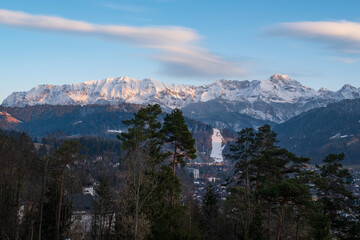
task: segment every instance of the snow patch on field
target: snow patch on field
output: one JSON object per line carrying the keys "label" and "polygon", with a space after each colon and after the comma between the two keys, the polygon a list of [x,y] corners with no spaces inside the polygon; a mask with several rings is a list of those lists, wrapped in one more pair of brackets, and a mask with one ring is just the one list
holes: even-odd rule
{"label": "snow patch on field", "polygon": [[225,146],[224,142],[224,138],[223,138],[219,129],[213,128],[212,143],[212,148],[211,152],[210,157],[214,159],[215,162],[223,162],[223,157],[222,152]]}
{"label": "snow patch on field", "polygon": [[118,130],[107,130],[107,133],[121,133],[124,131]]}
{"label": "snow patch on field", "polygon": [[339,138],[341,135],[342,134],[339,133],[335,134],[335,135],[330,137],[329,139],[331,140]]}

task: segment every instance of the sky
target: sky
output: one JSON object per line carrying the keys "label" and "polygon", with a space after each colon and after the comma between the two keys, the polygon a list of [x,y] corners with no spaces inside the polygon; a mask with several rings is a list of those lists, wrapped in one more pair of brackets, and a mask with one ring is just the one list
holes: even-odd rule
{"label": "sky", "polygon": [[163,82],[199,85],[208,84],[220,79],[242,80],[267,79],[273,74],[286,74],[307,86],[317,90],[322,87],[332,90],[337,90],[347,83],[360,88],[360,1],[356,0],[251,0],[196,0],[65,0],[59,1],[37,0],[0,0],[0,102],[14,91],[27,91],[39,84],[47,84],[60,85],[122,76],[126,76],[139,79],[150,78]]}

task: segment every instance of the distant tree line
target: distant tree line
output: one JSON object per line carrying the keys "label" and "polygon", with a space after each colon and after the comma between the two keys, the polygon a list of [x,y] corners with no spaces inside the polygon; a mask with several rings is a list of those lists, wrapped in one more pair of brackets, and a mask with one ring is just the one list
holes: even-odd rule
{"label": "distant tree line", "polygon": [[[159,105],[149,105],[136,112],[133,119],[124,121],[127,131],[120,134],[117,142],[95,138],[83,138],[76,140],[43,139],[40,143],[34,144],[29,136],[13,132],[0,132],[0,239],[117,239],[240,239],[245,240],[278,239],[360,239],[360,215],[355,196],[347,188],[352,175],[342,165],[344,154],[331,154],[312,170],[308,167],[310,162],[308,158],[298,157],[285,149],[277,146],[276,135],[267,124],[257,129],[247,128],[240,131],[227,156],[233,162],[233,173],[223,184],[229,193],[225,201],[220,199],[213,185],[209,184],[201,202],[194,199],[192,179],[182,169],[188,159],[196,158],[195,142],[180,110],[175,108],[160,121],[161,109]],[[73,203],[75,195],[82,192],[82,187],[93,183],[96,190],[90,221],[90,228],[85,230],[74,225]]]}

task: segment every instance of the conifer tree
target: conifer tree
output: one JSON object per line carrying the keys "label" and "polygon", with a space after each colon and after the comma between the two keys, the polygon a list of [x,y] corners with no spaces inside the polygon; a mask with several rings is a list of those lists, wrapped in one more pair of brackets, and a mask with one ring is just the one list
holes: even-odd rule
{"label": "conifer tree", "polygon": [[103,175],[100,181],[100,185],[96,189],[96,193],[94,204],[94,212],[92,218],[92,239],[98,239],[100,240],[105,239],[109,239],[110,232],[113,215],[111,211],[113,198],[111,190],[110,191],[109,181],[106,175]]}
{"label": "conifer tree", "polygon": [[[263,199],[268,207],[267,225],[268,229],[268,238],[270,237],[272,228],[271,225],[274,214],[278,218],[277,223],[273,224],[276,226],[275,234],[277,239],[281,238],[282,227],[285,219],[284,214],[284,209],[288,206],[294,207],[305,206],[311,201],[311,197],[308,186],[306,184],[308,180],[305,176],[307,172],[305,169],[305,164],[309,162],[309,159],[300,157],[296,157],[293,153],[289,152],[285,149],[278,149],[264,152],[262,159],[264,165],[267,169],[263,178],[263,180],[258,193],[260,198]],[[277,212],[273,212],[274,209]]]}
{"label": "conifer tree", "polygon": [[[316,165],[320,171],[320,176],[315,181],[318,189],[317,194],[318,200],[321,204],[323,209],[322,216],[330,223],[331,233],[334,236],[340,239],[346,239],[354,225],[358,224],[348,219],[345,215],[354,214],[355,207],[350,203],[354,198],[353,194],[347,189],[349,182],[345,182],[352,177],[347,169],[343,168],[342,162],[344,159],[344,153],[340,154],[330,154],[323,160],[324,164],[323,166]],[[352,239],[355,235],[359,238],[360,232],[355,230],[348,239]]]}
{"label": "conifer tree", "polygon": [[210,184],[207,189],[202,201],[202,213],[204,218],[204,222],[205,232],[211,240],[217,239],[218,232],[217,230],[219,210],[218,195],[215,193],[214,188],[212,184]]}
{"label": "conifer tree", "polygon": [[[165,116],[162,131],[164,135],[165,143],[170,144],[170,148],[172,148],[171,153],[172,157],[171,158],[171,162],[173,174],[174,177],[176,174],[176,165],[180,163],[183,167],[186,163],[184,158],[195,159],[196,157],[195,141],[193,138],[192,134],[189,130],[187,124],[186,126],[185,120],[182,114],[182,111],[177,108],[170,113]],[[174,206],[174,194],[171,195],[171,202]]]}
{"label": "conifer tree", "polygon": [[[264,125],[255,132],[252,128],[244,129],[238,133],[238,138],[231,148],[230,159],[235,160],[235,169],[232,181],[237,184],[229,188],[231,194],[228,198],[228,202],[233,205],[236,210],[235,219],[236,225],[235,232],[243,239],[265,239],[263,227],[267,225],[267,238],[272,238],[273,233],[278,240],[281,236],[284,219],[283,211],[290,205],[295,206],[302,206],[308,203],[310,197],[309,190],[306,186],[306,181],[303,175],[304,164],[310,160],[303,158],[299,158],[285,149],[281,149],[275,145],[277,141],[275,133],[271,130],[269,125]],[[277,216],[277,223],[274,222],[273,216]],[[267,223],[263,224],[263,220],[267,218]],[[272,231],[276,225],[276,231]]]}
{"label": "conifer tree", "polygon": [[157,163],[162,162],[164,156],[160,153],[162,145],[162,139],[161,134],[158,130],[161,128],[161,124],[158,120],[159,116],[162,112],[160,105],[157,104],[153,105],[148,105],[147,107],[141,108],[138,112],[134,114],[134,119],[122,121],[127,128],[127,132],[123,132],[116,137],[122,142],[122,148],[126,151],[128,160],[128,168],[131,172],[133,158],[136,150],[140,147],[144,148],[144,145],[139,146],[145,142],[147,142],[148,151],[152,151],[151,154],[156,157]]}
{"label": "conifer tree", "polygon": [[[164,234],[167,234],[161,229],[165,226],[168,226],[167,222],[171,215],[171,209],[167,201],[167,197],[171,189],[170,184],[173,179],[171,171],[168,166],[163,166],[163,160],[171,154],[164,152],[163,144],[164,140],[163,134],[160,130],[161,124],[158,120],[161,110],[160,105],[156,104],[142,108],[138,111],[131,120],[124,121],[124,125],[128,126],[127,132],[122,133],[118,137],[122,142],[122,146],[125,151],[125,158],[128,162],[126,180],[122,189],[121,206],[120,205],[121,212],[117,217],[117,230],[119,237],[124,238],[141,239],[149,236],[151,231],[151,235],[160,237],[166,239]],[[175,185],[180,187],[180,184]]]}
{"label": "conifer tree", "polygon": [[[58,200],[58,204],[56,218],[56,239],[60,239],[61,232],[60,232],[62,212],[64,193],[65,170],[68,165],[75,162],[83,157],[79,153],[81,147],[79,141],[65,140],[61,146],[55,151],[54,156],[54,171],[58,177],[59,193]],[[66,227],[62,225],[63,229]]]}
{"label": "conifer tree", "polygon": [[162,132],[165,138],[165,142],[170,144],[172,147],[172,157],[173,173],[175,176],[175,167],[178,162],[182,165],[185,165],[185,158],[194,159],[196,158],[195,140],[193,138],[192,134],[189,130],[187,124],[186,126],[185,120],[182,114],[182,111],[177,108],[170,113],[165,116],[163,125]]}
{"label": "conifer tree", "polygon": [[[275,144],[279,141],[276,138],[277,134],[273,131],[272,131],[270,127],[267,123],[266,125],[259,127],[257,132],[255,134],[255,140],[254,138],[255,146],[255,153],[252,159],[252,163],[251,166],[252,170],[254,173],[254,180],[256,181],[255,186],[255,191],[258,191],[261,183],[263,179],[264,173],[268,170],[268,166],[264,165],[263,157],[266,152],[273,151],[280,148]],[[258,201],[258,199],[255,200]]]}
{"label": "conifer tree", "polygon": [[177,108],[175,108],[171,113],[166,115],[164,119],[163,126],[161,131],[164,136],[164,140],[169,146],[171,155],[172,175],[173,175],[171,183],[170,201],[171,209],[173,213],[170,217],[169,225],[169,229],[171,233],[175,233],[174,229],[176,221],[174,221],[175,217],[181,212],[181,208],[177,202],[176,204],[176,199],[178,199],[180,192],[179,184],[179,180],[176,176],[176,166],[180,163],[183,167],[186,163],[185,158],[191,159],[195,159],[196,157],[195,141],[185,122],[182,111]]}
{"label": "conifer tree", "polygon": [[[253,173],[249,172],[251,168],[250,163],[254,156],[256,148],[255,139],[255,133],[253,128],[247,128],[242,130],[238,133],[238,137],[234,144],[230,148],[231,153],[227,156],[235,162],[234,171],[234,179],[238,188],[239,186],[241,191],[243,189],[244,194],[237,195],[240,196],[244,196],[244,215],[242,223],[243,227],[244,239],[249,239],[249,231],[252,217],[251,214],[253,207],[253,202],[250,198],[250,177]],[[256,196],[253,193],[252,196]],[[235,193],[236,191],[232,191]]]}
{"label": "conifer tree", "polygon": [[[36,205],[36,203],[28,201],[31,194],[32,201],[36,201],[36,189],[33,191],[26,191],[26,186],[28,185],[36,187],[37,182],[36,182],[34,177],[35,169],[37,169],[36,157],[34,154],[32,143],[30,138],[24,133],[20,134],[13,132],[13,136],[8,136],[4,134],[0,133],[0,233],[3,238],[14,239],[21,239],[21,225],[19,215],[21,205],[32,207]],[[34,221],[34,214],[27,214],[27,218],[31,216],[30,222]],[[32,226],[25,226],[34,229],[33,223]],[[30,181],[33,185],[29,185]],[[29,196],[25,193],[29,192]]]}

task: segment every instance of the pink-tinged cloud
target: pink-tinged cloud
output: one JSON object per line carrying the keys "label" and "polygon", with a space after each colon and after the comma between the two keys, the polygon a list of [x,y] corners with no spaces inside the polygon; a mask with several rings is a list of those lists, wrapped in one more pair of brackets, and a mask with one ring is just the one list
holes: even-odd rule
{"label": "pink-tinged cloud", "polygon": [[358,58],[354,58],[340,57],[331,57],[328,59],[335,61],[343,63],[354,63],[358,62],[359,59]]}
{"label": "pink-tinged cloud", "polygon": [[267,34],[274,36],[282,36],[291,37],[310,40],[315,41],[326,44],[329,47],[335,50],[342,52],[360,54],[360,23],[356,22],[342,21],[317,21],[312,22],[308,21],[306,22],[298,22],[282,23],[272,27],[267,30]]}
{"label": "pink-tinged cloud", "polygon": [[161,71],[169,75],[186,77],[197,76],[202,77],[206,76],[219,77],[234,77],[242,75],[246,70],[238,64],[227,60],[219,56],[212,53],[206,49],[198,46],[199,41],[202,37],[193,30],[188,28],[173,26],[156,26],[138,27],[122,25],[103,25],[90,23],[85,21],[71,20],[60,17],[40,15],[34,15],[22,12],[0,9],[0,24],[16,27],[46,31],[59,32],[73,34],[80,34],[83,36],[107,38],[113,40],[136,47],[155,49],[159,53],[151,58],[161,62],[163,68]]}

